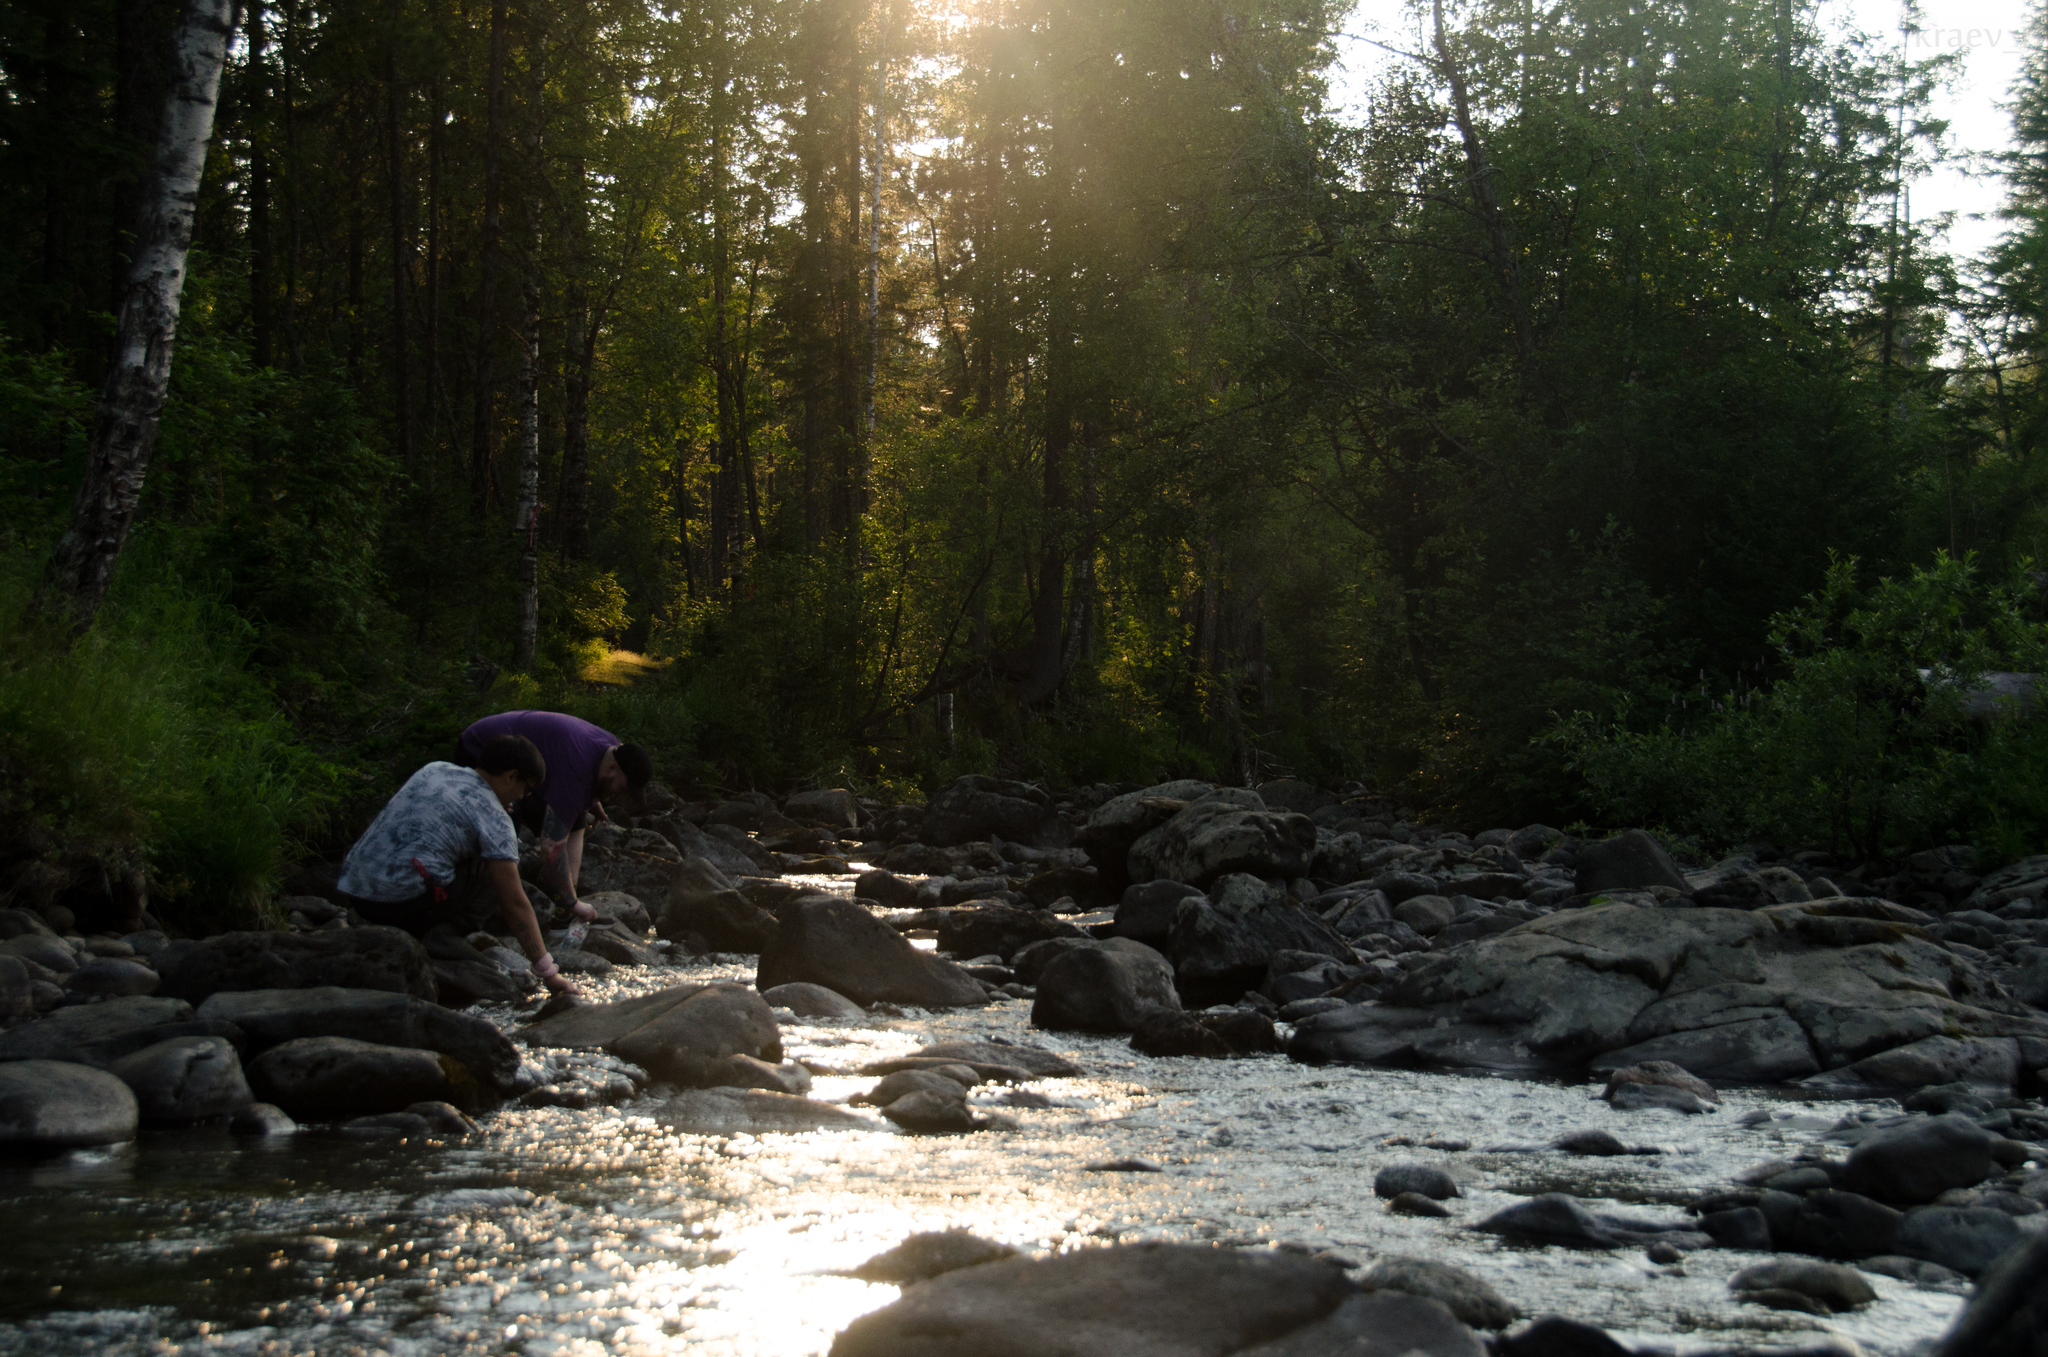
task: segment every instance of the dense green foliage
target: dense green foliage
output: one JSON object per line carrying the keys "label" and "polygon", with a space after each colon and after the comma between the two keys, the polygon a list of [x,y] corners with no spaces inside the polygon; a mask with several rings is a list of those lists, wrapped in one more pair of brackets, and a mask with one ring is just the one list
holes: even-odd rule
{"label": "dense green foliage", "polygon": [[[461,3],[251,0],[226,78],[165,423],[113,615],[70,659],[21,610],[78,479],[116,278],[153,123],[173,0],[23,0],[0,28],[0,214],[18,243],[0,274],[0,481],[11,649],[4,755],[60,818],[149,842],[161,876],[196,896],[253,898],[300,839],[332,850],[402,772],[483,710],[566,705],[647,743],[672,781],[731,787],[839,782],[908,797],[965,770],[1070,782],[1166,777],[1366,779],[1452,819],[1654,820],[1704,838],[1822,839],[1866,852],[1959,835],[2017,852],[2048,830],[2024,793],[2033,726],[1968,724],[1948,710],[1971,665],[2022,665],[2041,600],[2019,570],[2041,544],[2042,147],[2048,116],[2043,34],[2018,98],[2012,236],[1990,261],[1951,261],[1897,206],[1943,137],[1924,112],[1942,65],[1822,37],[1811,8],[1761,0],[1420,7],[1381,34],[1398,51],[1359,118],[1327,108],[1326,73],[1348,8],[1331,0],[1103,5],[1051,0]],[[204,844],[178,805],[218,804],[235,758],[254,759],[246,861]],[[135,692],[112,736],[66,704],[97,685]],[[584,681],[620,648],[662,666],[629,690]],[[533,546],[539,626],[525,664],[518,558]],[[1945,598],[1970,600],[1939,642],[1906,623]],[[525,472],[539,484],[536,526],[516,529]],[[1885,583],[1856,596],[1846,558]],[[1915,688],[1906,660],[1956,679]]]}

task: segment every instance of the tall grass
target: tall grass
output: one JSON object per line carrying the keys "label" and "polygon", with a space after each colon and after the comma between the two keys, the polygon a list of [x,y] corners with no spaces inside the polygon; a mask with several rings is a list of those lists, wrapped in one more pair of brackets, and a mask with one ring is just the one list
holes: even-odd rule
{"label": "tall grass", "polygon": [[74,642],[31,608],[31,596],[41,554],[23,548],[0,555],[0,759],[20,814],[32,818],[56,840],[94,852],[140,853],[149,870],[157,911],[190,931],[262,920],[278,881],[334,797],[335,771],[300,744],[269,692],[247,669],[252,636],[246,623],[218,598],[175,577],[145,537],[126,554],[115,592],[92,629]]}

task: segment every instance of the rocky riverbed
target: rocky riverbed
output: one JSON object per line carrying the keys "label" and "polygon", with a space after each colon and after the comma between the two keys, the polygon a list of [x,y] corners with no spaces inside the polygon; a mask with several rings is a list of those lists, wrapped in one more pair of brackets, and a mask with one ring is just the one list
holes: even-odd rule
{"label": "rocky riverbed", "polygon": [[[0,1255],[0,1352],[1036,1352],[1541,1354],[1927,1353],[1979,1296],[1943,1357],[2036,1352],[2048,1255],[2048,1113],[2030,1096],[2048,1052],[2033,994],[2042,859],[1980,879],[1943,856],[1847,894],[1830,878],[1871,869],[1750,855],[1686,873],[1641,834],[1583,846],[1540,826],[1467,838],[1383,820],[1312,789],[1100,788],[1089,807],[974,778],[924,808],[872,807],[840,793],[649,811],[593,843],[586,882],[613,920],[573,955],[589,1002],[539,1015],[530,975],[487,935],[412,943],[311,894],[293,899],[294,930],[200,940],[61,936],[62,916],[0,911],[0,991],[13,1021],[0,1047]],[[1314,816],[1265,804],[1315,794]]]}

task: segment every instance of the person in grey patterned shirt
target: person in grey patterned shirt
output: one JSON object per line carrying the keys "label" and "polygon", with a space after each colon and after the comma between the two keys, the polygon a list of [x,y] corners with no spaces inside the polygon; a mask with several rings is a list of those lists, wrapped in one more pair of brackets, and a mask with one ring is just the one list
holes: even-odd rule
{"label": "person in grey patterned shirt", "polygon": [[546,778],[545,760],[530,740],[508,734],[488,742],[471,769],[445,762],[430,762],[413,775],[390,800],[345,857],[339,889],[366,919],[420,934],[443,924],[465,932],[480,926],[492,902],[544,981],[555,993],[579,992],[561,975],[548,951],[517,871],[519,844],[508,809]]}

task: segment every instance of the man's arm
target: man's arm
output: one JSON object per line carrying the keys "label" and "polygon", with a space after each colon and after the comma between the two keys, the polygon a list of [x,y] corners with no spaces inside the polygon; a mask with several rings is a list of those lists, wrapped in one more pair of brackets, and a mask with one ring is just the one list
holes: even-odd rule
{"label": "man's arm", "polygon": [[485,861],[489,876],[498,898],[499,910],[527,956],[550,989],[559,992],[577,992],[575,986],[556,971],[518,873],[517,862],[509,860],[493,859]]}
{"label": "man's arm", "polygon": [[580,825],[568,833],[560,860],[562,877],[572,904],[579,900],[577,886],[584,846],[585,832]]}

